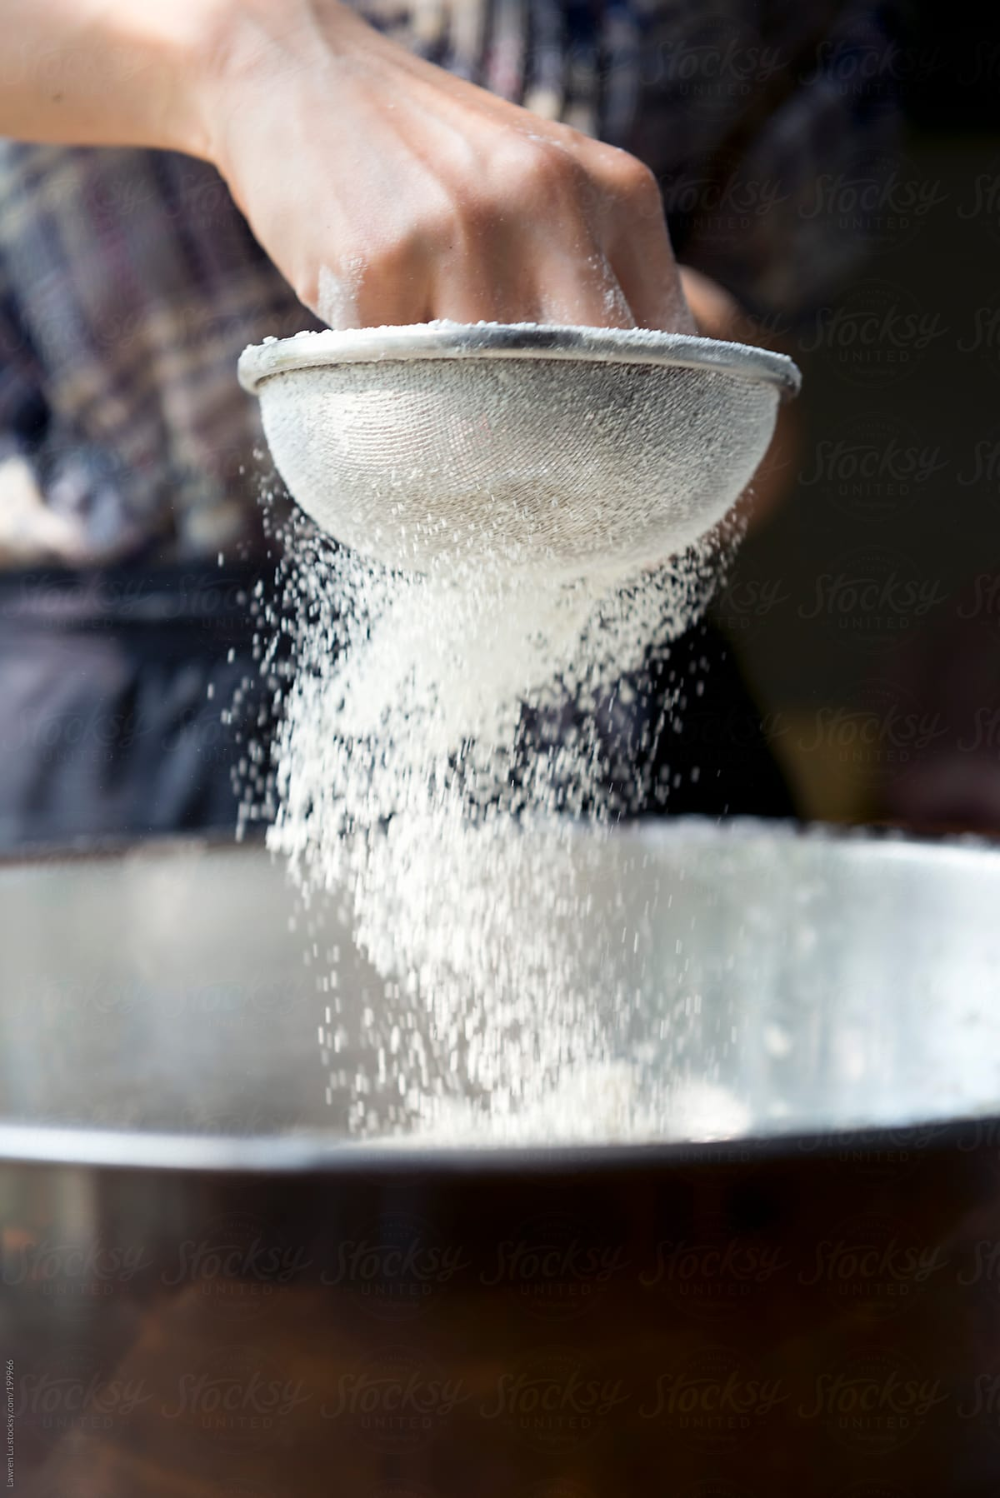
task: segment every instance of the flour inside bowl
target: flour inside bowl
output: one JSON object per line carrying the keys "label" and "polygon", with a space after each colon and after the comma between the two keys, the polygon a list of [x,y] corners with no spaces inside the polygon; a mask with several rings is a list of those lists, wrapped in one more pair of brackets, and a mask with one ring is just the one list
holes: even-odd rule
{"label": "flour inside bowl", "polygon": [[[293,643],[294,673],[278,693],[281,718],[269,791],[275,814],[268,845],[287,857],[305,903],[332,898],[346,905],[356,941],[375,974],[366,1005],[341,1003],[335,953],[314,953],[326,1000],[320,1041],[331,1097],[350,1095],[352,1125],[358,1136],[412,1135],[456,1142],[646,1136],[656,1131],[644,1085],[642,1118],[634,1114],[630,1026],[643,997],[638,933],[622,931],[613,889],[595,887],[588,851],[652,791],[606,729],[616,714],[641,724],[640,737],[660,733],[674,702],[644,702],[645,666],[698,617],[713,588],[732,541],[716,535],[659,569],[567,582],[480,564],[435,579],[395,573],[333,543],[303,522],[289,527],[278,614]],[[692,683],[674,682],[674,698]]]}

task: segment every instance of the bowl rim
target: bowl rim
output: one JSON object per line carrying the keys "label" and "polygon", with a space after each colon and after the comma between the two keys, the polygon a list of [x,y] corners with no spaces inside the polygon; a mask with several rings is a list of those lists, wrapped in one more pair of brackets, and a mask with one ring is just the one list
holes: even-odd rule
{"label": "bowl rim", "polygon": [[690,335],[642,329],[618,329],[526,324],[453,324],[440,322],[406,326],[305,332],[283,339],[271,338],[245,349],[238,360],[238,378],[245,391],[257,395],[263,383],[275,376],[298,370],[337,365],[420,359],[467,358],[556,359],[705,370],[775,387],[783,400],[796,396],[801,386],[801,371],[788,356],[752,346]]}

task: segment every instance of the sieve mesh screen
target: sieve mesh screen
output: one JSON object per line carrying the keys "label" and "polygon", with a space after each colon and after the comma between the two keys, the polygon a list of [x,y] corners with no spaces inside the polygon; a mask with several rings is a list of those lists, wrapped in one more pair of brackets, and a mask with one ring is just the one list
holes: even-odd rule
{"label": "sieve mesh screen", "polygon": [[262,380],[258,388],[265,432],[277,467],[295,500],[334,538],[393,567],[424,572],[482,557],[513,569],[579,574],[661,560],[693,542],[718,522],[750,481],[772,435],[779,394],[775,384],[682,365],[482,356],[398,359],[292,368]]}

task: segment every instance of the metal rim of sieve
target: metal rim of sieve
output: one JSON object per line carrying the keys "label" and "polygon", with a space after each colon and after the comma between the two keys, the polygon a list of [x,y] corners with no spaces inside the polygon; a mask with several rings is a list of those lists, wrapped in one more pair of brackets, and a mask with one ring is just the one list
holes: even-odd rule
{"label": "metal rim of sieve", "polygon": [[454,325],[419,324],[413,326],[321,331],[246,347],[238,362],[238,379],[245,390],[254,395],[268,378],[293,371],[348,364],[455,358],[490,358],[559,360],[686,368],[733,376],[745,381],[773,385],[783,400],[794,397],[801,387],[801,374],[794,361],[783,355],[748,345],[683,334],[646,330],[498,324]]}

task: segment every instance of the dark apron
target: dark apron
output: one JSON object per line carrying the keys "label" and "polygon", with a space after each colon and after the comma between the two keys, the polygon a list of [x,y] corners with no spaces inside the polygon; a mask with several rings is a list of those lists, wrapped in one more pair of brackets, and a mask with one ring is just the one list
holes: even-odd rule
{"label": "dark apron", "polygon": [[[37,843],[184,832],[234,832],[240,799],[233,782],[256,740],[256,762],[267,768],[271,725],[267,706],[274,689],[262,680],[254,656],[255,617],[248,605],[261,569],[195,565],[148,571],[133,567],[76,573],[49,571],[0,575],[0,851]],[[601,735],[618,784],[629,781],[636,761],[650,765],[650,794],[634,813],[790,816],[793,806],[731,652],[719,632],[701,624],[676,643],[654,675],[653,702],[640,717],[614,699],[602,716]],[[679,681],[685,684],[686,705],[658,736],[647,732],[659,692],[666,694]]]}
{"label": "dark apron", "polygon": [[[129,567],[82,572],[40,571],[0,574],[0,849],[41,842],[234,828],[239,803],[232,779],[265,694],[253,656],[254,619],[248,603],[261,568],[232,569],[202,563],[147,571]],[[230,725],[222,721],[245,677],[251,684]]]}

